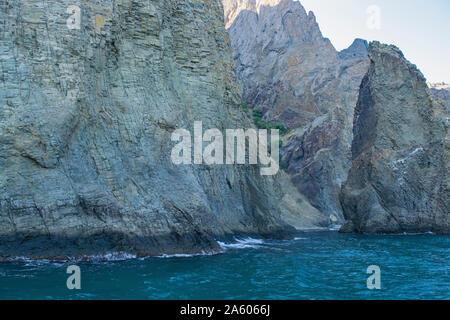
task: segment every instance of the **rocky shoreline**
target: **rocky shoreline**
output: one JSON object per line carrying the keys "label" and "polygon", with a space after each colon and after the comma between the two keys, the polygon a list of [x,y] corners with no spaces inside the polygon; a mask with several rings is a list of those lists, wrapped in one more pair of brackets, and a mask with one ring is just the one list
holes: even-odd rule
{"label": "rocky shoreline", "polygon": [[[299,2],[290,0],[220,0],[204,1],[162,0],[144,4],[140,1],[95,0],[80,4],[80,25],[68,24],[68,8],[73,5],[70,0],[52,1],[48,6],[37,0],[7,2],[0,8],[0,19],[5,27],[0,42],[1,81],[0,99],[0,261],[14,257],[49,258],[96,256],[113,252],[127,252],[138,257],[220,251],[217,239],[242,235],[282,238],[302,229],[318,229],[344,223],[343,232],[378,233],[429,231],[450,234],[448,107],[441,100],[447,93],[428,88],[421,72],[405,59],[397,47],[357,39],[348,49],[338,52],[322,34],[313,12],[307,13]],[[284,170],[273,176],[261,177],[259,165],[176,165],[171,161],[172,133],[178,129],[190,131],[197,120],[206,128],[229,129],[257,128],[262,125],[286,129],[281,144],[281,163]],[[258,122],[252,121],[252,116],[258,115]]]}

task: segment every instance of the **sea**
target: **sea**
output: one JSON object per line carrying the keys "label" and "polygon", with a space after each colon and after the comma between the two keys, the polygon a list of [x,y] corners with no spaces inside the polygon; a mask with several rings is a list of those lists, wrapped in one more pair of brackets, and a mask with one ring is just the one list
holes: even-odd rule
{"label": "sea", "polygon": [[[201,255],[183,255],[140,258],[124,253],[112,253],[89,262],[75,261],[59,262],[22,260],[0,263],[0,299],[16,300],[25,299],[73,299],[77,300],[116,299],[165,300],[192,299],[199,300],[222,299],[265,300],[324,300],[435,299],[450,300],[450,237],[430,234],[410,235],[353,235],[328,231],[324,232],[301,232],[293,240],[273,241],[250,238],[236,238],[232,241],[220,243],[223,250],[219,254]],[[68,273],[74,265],[79,267],[77,282],[81,289],[73,288],[74,281],[69,279],[75,273]]]}

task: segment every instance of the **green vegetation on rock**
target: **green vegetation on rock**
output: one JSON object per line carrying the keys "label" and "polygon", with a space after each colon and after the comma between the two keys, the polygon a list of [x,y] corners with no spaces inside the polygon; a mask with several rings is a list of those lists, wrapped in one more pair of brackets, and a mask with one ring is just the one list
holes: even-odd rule
{"label": "green vegetation on rock", "polygon": [[253,116],[253,120],[255,125],[258,129],[265,129],[269,130],[273,129],[277,129],[279,130],[281,135],[287,134],[288,130],[282,123],[275,122],[267,122],[263,120],[263,117],[262,110],[254,108],[247,100],[242,103],[242,107],[245,114],[248,114],[249,108],[252,109]]}

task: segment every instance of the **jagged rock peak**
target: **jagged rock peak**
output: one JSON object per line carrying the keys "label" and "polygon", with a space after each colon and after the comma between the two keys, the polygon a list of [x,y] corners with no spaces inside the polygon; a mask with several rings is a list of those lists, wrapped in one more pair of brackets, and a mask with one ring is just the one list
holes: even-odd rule
{"label": "jagged rock peak", "polygon": [[433,96],[441,100],[446,106],[448,112],[450,112],[450,85],[444,82],[439,82],[441,83],[428,83],[428,85]]}
{"label": "jagged rock peak", "polygon": [[356,38],[358,39],[355,39],[351,46],[339,52],[339,57],[343,59],[350,59],[358,57],[362,58],[366,58],[369,54],[368,49],[368,44],[367,40]]}
{"label": "jagged rock peak", "polygon": [[[291,9],[295,10],[299,13],[305,18],[308,16],[305,10],[302,5],[298,1],[286,0],[222,0],[223,6],[224,8],[225,26],[228,29],[232,25],[234,21],[242,11],[248,11],[253,12],[259,15],[264,7],[276,7],[282,10]],[[309,16],[315,20],[314,14],[310,11]]]}
{"label": "jagged rock peak", "polygon": [[396,59],[396,62],[403,66],[418,78],[419,82],[423,87],[427,87],[426,79],[423,74],[418,68],[417,66],[406,59],[403,53],[397,46],[390,44],[384,44],[377,41],[372,41],[369,45],[369,56],[372,61],[378,59],[388,62],[393,60],[390,59]]}
{"label": "jagged rock peak", "polygon": [[384,233],[423,232],[450,233],[450,224],[449,155],[450,147],[448,117],[443,104],[430,95],[425,79],[415,65],[406,60],[402,52],[395,46],[372,42],[369,46],[369,53],[371,64],[369,71],[362,82],[354,119],[353,163],[347,180],[344,184],[340,196],[346,222],[342,229],[343,232]]}
{"label": "jagged rock peak", "polygon": [[448,83],[444,82],[439,82],[437,83],[428,83],[428,86],[433,89],[442,90],[450,90],[450,85]]}

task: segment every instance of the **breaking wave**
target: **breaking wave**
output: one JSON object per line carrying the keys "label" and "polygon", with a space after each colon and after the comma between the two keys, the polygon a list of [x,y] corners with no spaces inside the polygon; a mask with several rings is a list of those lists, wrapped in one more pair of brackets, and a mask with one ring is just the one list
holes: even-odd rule
{"label": "breaking wave", "polygon": [[235,241],[231,243],[226,243],[218,241],[218,243],[222,249],[226,250],[227,249],[237,249],[256,248],[260,248],[263,243],[264,245],[264,240],[260,239],[248,238],[243,239],[235,238]]}

